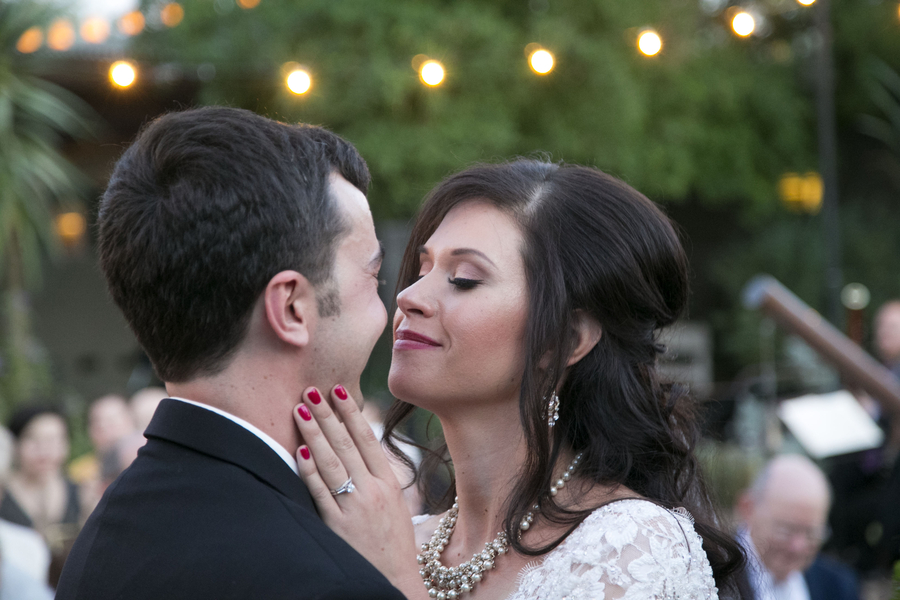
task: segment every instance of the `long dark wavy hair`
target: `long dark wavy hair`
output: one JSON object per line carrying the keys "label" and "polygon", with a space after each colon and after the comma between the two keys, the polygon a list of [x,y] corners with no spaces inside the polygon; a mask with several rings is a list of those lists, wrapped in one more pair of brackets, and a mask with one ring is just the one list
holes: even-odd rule
{"label": "long dark wavy hair", "polygon": [[[471,200],[485,201],[513,217],[522,230],[529,305],[524,351],[525,367],[521,381],[520,418],[529,452],[508,499],[504,528],[514,550],[525,555],[542,555],[557,547],[593,510],[567,510],[557,505],[549,492],[560,451],[568,448],[584,454],[576,475],[603,485],[623,486],[667,508],[686,507],[692,514],[719,589],[732,589],[729,576],[743,565],[743,553],[730,536],[720,530],[694,451],[700,436],[694,405],[683,386],[662,381],[656,370],[657,358],[665,349],[657,340],[659,329],[672,324],[684,311],[688,297],[688,261],[672,223],[654,203],[621,181],[596,169],[522,159],[507,163],[472,167],[443,181],[427,197],[416,220],[401,264],[398,291],[416,282],[419,271],[419,250],[453,207]],[[537,503],[544,519],[570,526],[565,534],[543,546],[529,547],[516,535],[520,521]],[[580,361],[567,368],[567,360],[577,341],[576,312],[580,309],[598,321],[603,331],[599,341]],[[390,436],[415,408],[400,400],[388,411],[385,438],[400,459]],[[446,444],[419,468],[417,483],[428,496],[428,482],[446,459]],[[559,419],[551,434],[547,424],[545,399],[556,389],[560,398]],[[453,482],[443,498],[427,497],[435,508],[448,508],[456,491]]]}

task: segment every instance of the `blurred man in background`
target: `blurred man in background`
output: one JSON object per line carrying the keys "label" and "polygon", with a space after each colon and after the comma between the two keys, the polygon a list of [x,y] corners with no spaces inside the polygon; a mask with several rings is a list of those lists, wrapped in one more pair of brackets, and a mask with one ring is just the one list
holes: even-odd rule
{"label": "blurred man in background", "polygon": [[88,487],[97,485],[101,478],[101,466],[104,454],[114,450],[116,443],[134,431],[135,427],[131,409],[125,398],[116,394],[109,394],[92,401],[88,414],[88,431],[94,452],[77,457],[69,466],[69,475],[73,481]]}
{"label": "blurred man in background", "polygon": [[811,460],[799,455],[784,455],[774,459],[764,468],[751,487],[740,498],[736,511],[744,524],[738,537],[748,554],[748,565],[741,578],[740,586],[744,598],[754,600],[859,600],[857,579],[851,570],[817,553],[827,535],[827,519],[831,501],[831,494],[825,475]]}

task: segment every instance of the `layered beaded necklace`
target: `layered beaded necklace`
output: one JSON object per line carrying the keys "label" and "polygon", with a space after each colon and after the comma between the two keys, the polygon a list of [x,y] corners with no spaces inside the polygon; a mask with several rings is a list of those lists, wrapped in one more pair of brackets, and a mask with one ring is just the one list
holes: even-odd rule
{"label": "layered beaded necklace", "polygon": [[[441,600],[454,600],[473,590],[476,584],[482,580],[486,571],[493,569],[496,558],[508,552],[510,542],[505,532],[498,533],[495,539],[485,544],[485,549],[457,567],[445,567],[440,562],[440,555],[447,545],[457,522],[459,510],[457,497],[447,514],[439,520],[439,524],[428,543],[422,544],[421,553],[417,557],[418,563],[422,566],[420,573],[430,598]],[[573,460],[563,474],[553,485],[550,490],[551,495],[555,496],[571,478],[582,457],[580,452]],[[536,504],[523,518],[519,525],[518,535],[529,529],[534,519],[534,510],[539,510]]]}

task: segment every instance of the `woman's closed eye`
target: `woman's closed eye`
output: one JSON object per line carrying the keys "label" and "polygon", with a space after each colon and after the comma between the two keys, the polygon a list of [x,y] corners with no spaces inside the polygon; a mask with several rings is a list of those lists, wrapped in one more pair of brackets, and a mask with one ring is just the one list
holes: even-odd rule
{"label": "woman's closed eye", "polygon": [[484,282],[482,280],[470,279],[457,277],[455,278],[449,278],[448,282],[456,287],[461,290],[469,290],[474,288]]}

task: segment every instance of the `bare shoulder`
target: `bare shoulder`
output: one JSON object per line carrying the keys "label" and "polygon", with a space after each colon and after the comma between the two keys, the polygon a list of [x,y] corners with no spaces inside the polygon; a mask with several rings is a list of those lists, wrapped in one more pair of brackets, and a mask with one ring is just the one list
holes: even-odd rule
{"label": "bare shoulder", "polygon": [[435,515],[421,515],[413,517],[413,523],[415,535],[416,547],[420,548],[422,544],[429,542],[434,532],[437,528],[440,520],[446,513]]}

